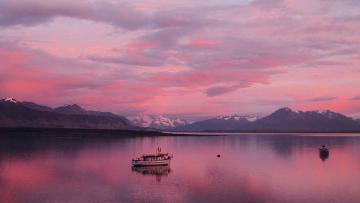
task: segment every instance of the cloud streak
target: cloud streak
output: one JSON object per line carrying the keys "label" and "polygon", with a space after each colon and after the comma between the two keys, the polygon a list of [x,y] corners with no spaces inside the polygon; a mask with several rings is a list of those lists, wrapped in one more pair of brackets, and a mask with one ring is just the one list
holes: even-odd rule
{"label": "cloud streak", "polygon": [[143,28],[162,28],[171,27],[194,26],[199,26],[200,22],[193,19],[185,13],[177,12],[160,12],[153,15],[147,14],[137,9],[132,5],[125,2],[117,3],[112,3],[103,1],[99,2],[81,1],[74,2],[66,0],[64,1],[59,1],[43,2],[35,0],[19,1],[21,0],[15,0],[13,1],[0,1],[0,26],[4,27],[21,25],[22,26],[32,26],[50,22],[59,17],[66,17],[110,24],[116,27],[132,30]]}
{"label": "cloud streak", "polygon": [[360,100],[360,94],[359,96],[355,96],[349,99],[352,100]]}
{"label": "cloud streak", "polygon": [[206,95],[209,96],[216,96],[224,94],[235,91],[241,87],[237,85],[233,85],[235,86],[217,86],[209,88],[206,91]]}
{"label": "cloud streak", "polygon": [[319,97],[311,98],[309,101],[315,102],[319,102],[330,101],[336,100],[337,97],[331,96],[327,96],[323,97]]}

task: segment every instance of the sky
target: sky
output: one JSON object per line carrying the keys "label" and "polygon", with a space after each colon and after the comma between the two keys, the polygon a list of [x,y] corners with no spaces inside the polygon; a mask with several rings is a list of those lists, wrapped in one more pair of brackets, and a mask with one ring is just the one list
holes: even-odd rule
{"label": "sky", "polygon": [[288,107],[298,110],[308,110],[327,109],[360,118],[360,1],[356,0],[211,0],[206,1],[176,0],[169,1],[163,0],[100,1],[92,0],[0,0],[0,97],[12,97],[22,101],[31,101],[53,107],[76,103],[88,109],[114,112],[122,115],[147,114],[159,114],[190,119],[198,119],[227,114],[269,113],[281,107]]}

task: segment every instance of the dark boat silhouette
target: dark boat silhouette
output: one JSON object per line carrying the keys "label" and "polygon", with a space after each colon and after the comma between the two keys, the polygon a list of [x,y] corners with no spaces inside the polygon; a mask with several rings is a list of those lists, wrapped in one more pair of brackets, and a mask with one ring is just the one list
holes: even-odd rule
{"label": "dark boat silhouette", "polygon": [[324,145],[320,148],[319,149],[319,155],[320,157],[324,162],[327,158],[328,160],[329,155],[329,151],[328,148],[324,147],[326,146]]}

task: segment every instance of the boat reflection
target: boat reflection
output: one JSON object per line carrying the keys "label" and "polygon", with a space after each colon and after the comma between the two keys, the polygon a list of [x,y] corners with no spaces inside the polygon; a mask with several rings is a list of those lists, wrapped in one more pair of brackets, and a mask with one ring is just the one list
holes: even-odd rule
{"label": "boat reflection", "polygon": [[143,175],[146,176],[154,176],[156,177],[156,181],[159,182],[161,181],[162,176],[167,176],[171,173],[171,169],[169,165],[165,165],[161,166],[134,166],[132,167],[132,171]]}
{"label": "boat reflection", "polygon": [[327,153],[328,154],[319,153],[319,156],[322,161],[324,161],[328,159],[329,158],[329,154]]}

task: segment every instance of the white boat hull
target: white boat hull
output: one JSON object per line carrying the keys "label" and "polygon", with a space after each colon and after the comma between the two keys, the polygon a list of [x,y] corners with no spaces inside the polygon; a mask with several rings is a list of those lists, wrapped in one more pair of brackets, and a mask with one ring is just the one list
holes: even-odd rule
{"label": "white boat hull", "polygon": [[166,159],[168,160],[153,160],[149,161],[139,160],[133,160],[132,163],[133,166],[152,166],[169,165],[170,163],[170,159]]}

